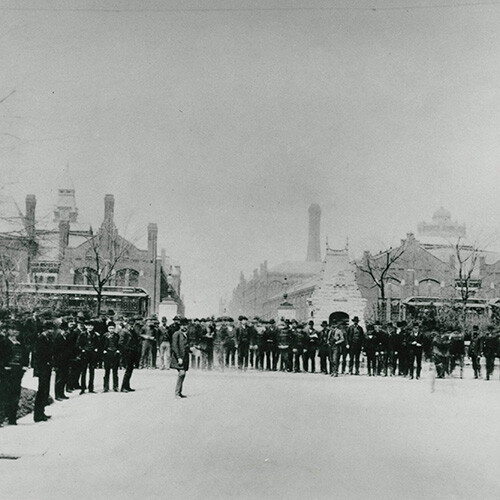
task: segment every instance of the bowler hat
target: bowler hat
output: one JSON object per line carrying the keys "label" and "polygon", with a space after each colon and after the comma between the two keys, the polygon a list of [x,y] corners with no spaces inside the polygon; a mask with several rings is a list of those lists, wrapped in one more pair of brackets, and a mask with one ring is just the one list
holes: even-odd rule
{"label": "bowler hat", "polygon": [[354,316],[352,319],[353,322],[359,322],[359,318],[358,316]]}

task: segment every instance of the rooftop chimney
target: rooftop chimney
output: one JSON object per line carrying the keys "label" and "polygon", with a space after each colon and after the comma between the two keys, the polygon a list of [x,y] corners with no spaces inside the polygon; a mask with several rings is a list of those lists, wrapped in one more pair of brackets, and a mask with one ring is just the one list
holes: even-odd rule
{"label": "rooftop chimney", "polygon": [[309,208],[309,237],[307,255],[306,261],[317,262],[321,262],[320,235],[320,231],[321,209],[318,204],[312,204]]}
{"label": "rooftop chimney", "polygon": [[158,228],[156,223],[148,223],[148,252],[149,256],[152,261],[157,258],[157,242]]}
{"label": "rooftop chimney", "polygon": [[114,195],[110,194],[106,194],[105,196],[105,200],[104,219],[105,223],[109,223],[113,224],[114,220]]}
{"label": "rooftop chimney", "polygon": [[29,238],[33,239],[35,235],[35,218],[36,200],[36,196],[32,194],[27,195],[25,200],[26,208],[25,222],[26,226],[26,230]]}

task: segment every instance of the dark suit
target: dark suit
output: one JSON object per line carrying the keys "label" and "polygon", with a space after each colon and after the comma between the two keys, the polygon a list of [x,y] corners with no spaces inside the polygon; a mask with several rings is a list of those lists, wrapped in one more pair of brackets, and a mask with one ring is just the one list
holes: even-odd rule
{"label": "dark suit", "polygon": [[189,338],[186,331],[181,330],[175,332],[172,338],[171,349],[171,369],[178,369],[178,377],[175,390],[175,396],[180,397],[182,394],[183,383],[188,369],[189,369],[189,359],[190,349]]}
{"label": "dark suit", "polygon": [[364,341],[364,332],[362,327],[357,324],[354,324],[348,327],[346,338],[346,344],[349,350],[349,371],[351,375],[355,367],[355,374],[359,375],[360,356]]}
{"label": "dark suit", "polygon": [[39,333],[36,339],[33,356],[34,376],[38,378],[38,388],[35,401],[34,410],[34,420],[39,422],[45,415],[45,407],[48,403],[49,395],[50,381],[53,358],[53,344],[51,336],[51,332],[46,330]]}
{"label": "dark suit", "polygon": [[64,330],[60,330],[56,335],[54,341],[54,367],[56,372],[55,389],[55,398],[63,398],[65,395],[65,387],[69,385],[68,378],[70,359],[72,356],[72,345],[69,338],[68,332]]}

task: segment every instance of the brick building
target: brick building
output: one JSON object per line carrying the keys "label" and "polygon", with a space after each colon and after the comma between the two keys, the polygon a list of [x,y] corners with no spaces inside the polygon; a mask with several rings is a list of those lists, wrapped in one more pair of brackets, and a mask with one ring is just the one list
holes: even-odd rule
{"label": "brick building", "polygon": [[[352,260],[347,249],[332,249],[327,246],[324,258],[309,250],[307,260],[296,262],[285,262],[268,269],[267,260],[247,279],[241,274],[239,283],[234,290],[228,308],[229,314],[276,318],[279,306],[285,299],[295,307],[297,320],[305,321],[312,318],[316,323],[338,317],[356,315],[366,320],[372,319],[377,315],[387,320],[398,320],[419,308],[452,300],[461,300],[464,284],[460,277],[460,269],[468,274],[466,299],[467,307],[479,311],[491,311],[500,300],[500,253],[479,248],[467,240],[465,225],[452,221],[451,214],[442,207],[433,214],[432,222],[418,224],[417,236],[409,232],[399,245],[389,251],[394,254],[401,254],[391,267],[384,281],[384,309],[380,312],[381,291],[366,272],[361,271],[368,258],[373,267],[382,269],[387,259],[387,250],[373,255],[367,250],[359,260]],[[309,237],[308,249],[317,248],[320,211],[318,205],[312,205],[310,210]]]}
{"label": "brick building", "polygon": [[[97,232],[79,222],[74,188],[58,189],[58,198],[52,221],[36,220],[36,198],[33,194],[26,197],[26,209],[23,215],[19,210],[18,227],[14,231],[0,233],[0,259],[15,260],[17,268],[15,275],[16,284],[28,283],[40,290],[61,285],[77,285],[83,290],[96,282],[97,275],[108,277],[105,287],[127,287],[144,289],[148,297],[148,312],[157,313],[160,302],[167,298],[175,300],[179,314],[184,315],[184,307],[181,295],[181,270],[179,266],[170,262],[163,251],[158,256],[158,226],[151,222],[147,227],[147,249],[141,249],[120,235],[114,221],[115,200],[113,195],[107,194],[104,200],[104,218]],[[5,280],[2,291],[5,295]]]}

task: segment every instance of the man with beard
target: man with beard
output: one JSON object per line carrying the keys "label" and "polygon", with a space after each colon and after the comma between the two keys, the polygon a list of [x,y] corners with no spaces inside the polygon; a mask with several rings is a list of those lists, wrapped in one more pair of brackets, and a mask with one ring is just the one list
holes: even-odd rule
{"label": "man with beard", "polygon": [[236,367],[236,332],[233,319],[232,318],[224,323],[222,335],[223,340],[224,358],[224,363],[225,367]]}
{"label": "man with beard", "polygon": [[304,361],[304,371],[308,372],[310,367],[310,373],[315,373],[315,363],[318,345],[319,345],[319,338],[318,333],[314,327],[314,321],[310,320],[307,327],[306,332],[306,347]]}
{"label": "man with beard", "polygon": [[[68,360],[68,366],[67,383],[66,388],[69,393],[76,389],[80,388],[79,380],[81,371],[80,364],[80,353],[77,346],[77,340],[80,332],[84,330],[83,319],[80,314],[79,319],[80,323],[77,323],[76,319],[71,316],[68,318],[67,333],[67,345],[69,357]],[[78,324],[81,325],[79,330]]]}

